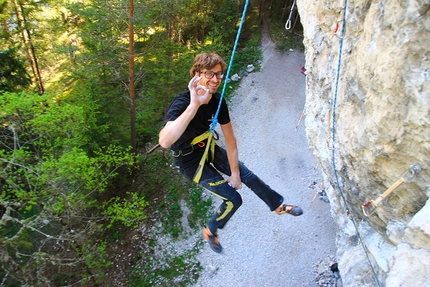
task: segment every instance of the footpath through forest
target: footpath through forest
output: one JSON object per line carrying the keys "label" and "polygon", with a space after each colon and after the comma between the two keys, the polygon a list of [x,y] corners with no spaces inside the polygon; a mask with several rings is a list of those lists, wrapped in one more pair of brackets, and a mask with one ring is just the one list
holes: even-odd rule
{"label": "footpath through forest", "polygon": [[[239,159],[270,186],[284,196],[286,203],[297,204],[303,208],[304,214],[298,217],[286,215],[281,216],[269,211],[268,207],[249,189],[245,186],[239,191],[243,198],[243,204],[225,227],[218,233],[224,249],[222,254],[213,253],[207,243],[198,258],[204,269],[200,279],[195,286],[222,286],[226,287],[255,286],[337,286],[329,283],[331,270],[330,266],[334,263],[335,253],[335,226],[330,214],[330,207],[317,192],[322,182],[322,175],[315,159],[309,149],[303,120],[296,130],[305,105],[305,77],[301,70],[305,63],[304,55],[300,51],[278,52],[265,29],[262,42],[263,58],[261,72],[254,72],[243,78],[230,104],[231,115],[239,149]],[[214,203],[217,207],[220,202],[214,197]]]}

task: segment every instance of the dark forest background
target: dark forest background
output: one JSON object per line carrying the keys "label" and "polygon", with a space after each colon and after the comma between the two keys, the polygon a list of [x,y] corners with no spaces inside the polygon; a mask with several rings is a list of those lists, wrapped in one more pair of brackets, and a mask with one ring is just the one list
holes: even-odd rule
{"label": "dark forest background", "polygon": [[[202,198],[199,188],[183,179],[172,166],[170,152],[156,147],[165,112],[172,98],[186,89],[190,77],[189,72],[194,56],[201,51],[217,51],[229,62],[246,0],[56,0],[0,0],[0,276],[0,286],[183,286],[196,282],[201,267],[194,257],[201,247],[202,241],[179,256],[158,258],[157,235],[166,234],[175,241],[188,236],[182,227],[183,203],[189,208],[188,222],[194,230],[199,230],[209,215],[211,200]],[[261,56],[260,46],[262,24],[268,25],[272,38],[280,49],[301,48],[302,27],[293,0],[253,0],[249,4],[231,74],[243,74],[248,63],[258,67]],[[232,82],[227,86],[226,97],[230,97],[238,82]],[[285,30],[285,24],[291,12],[291,30]]]}

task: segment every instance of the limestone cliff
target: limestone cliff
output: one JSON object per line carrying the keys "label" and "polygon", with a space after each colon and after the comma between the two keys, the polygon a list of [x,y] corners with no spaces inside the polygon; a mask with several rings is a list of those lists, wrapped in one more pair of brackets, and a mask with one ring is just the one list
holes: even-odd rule
{"label": "limestone cliff", "polygon": [[[430,68],[430,2],[426,0],[322,0],[298,0],[297,4],[304,29],[304,43],[306,51],[307,89],[306,109],[306,130],[311,149],[322,167],[326,180],[325,186],[330,198],[332,214],[338,225],[337,241],[339,266],[344,286],[430,286]],[[405,171],[410,180],[399,185],[377,206],[373,214],[365,216],[362,209],[364,203],[375,200],[401,178]],[[413,175],[408,170],[412,164],[419,164],[421,171]],[[374,208],[372,204],[364,209],[369,213]]]}

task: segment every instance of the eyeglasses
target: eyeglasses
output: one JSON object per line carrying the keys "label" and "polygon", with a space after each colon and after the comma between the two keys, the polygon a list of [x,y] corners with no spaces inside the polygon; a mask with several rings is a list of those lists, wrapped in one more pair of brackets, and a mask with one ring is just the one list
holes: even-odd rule
{"label": "eyeglasses", "polygon": [[220,72],[216,73],[211,71],[204,71],[206,72],[199,71],[200,74],[204,74],[205,78],[210,79],[212,79],[214,75],[215,75],[217,79],[223,79],[224,75],[224,74]]}

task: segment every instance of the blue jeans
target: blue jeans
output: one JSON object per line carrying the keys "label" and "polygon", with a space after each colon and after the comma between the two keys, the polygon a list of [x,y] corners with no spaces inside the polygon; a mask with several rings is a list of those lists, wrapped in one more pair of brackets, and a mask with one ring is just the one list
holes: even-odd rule
{"label": "blue jeans", "polygon": [[[240,194],[225,181],[220,172],[228,176],[231,175],[230,167],[225,149],[216,146],[214,159],[210,165],[209,161],[205,164],[199,185],[223,200],[221,204],[209,221],[207,226],[213,234],[218,228],[222,229],[235,212],[242,205],[242,199]],[[284,200],[282,196],[272,189],[259,178],[243,164],[239,162],[241,181],[247,186],[273,211],[282,204]],[[174,158],[174,163],[185,177],[192,180],[205,150],[196,148],[191,154]]]}

